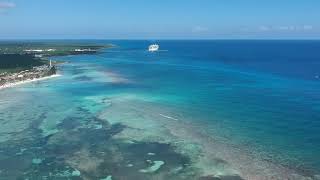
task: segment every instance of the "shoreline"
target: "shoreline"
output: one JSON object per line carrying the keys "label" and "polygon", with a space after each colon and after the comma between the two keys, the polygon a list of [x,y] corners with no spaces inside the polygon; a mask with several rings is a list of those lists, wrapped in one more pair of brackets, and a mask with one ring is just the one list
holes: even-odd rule
{"label": "shoreline", "polygon": [[45,80],[53,78],[63,76],[60,74],[55,74],[53,75],[47,76],[38,78],[30,79],[25,80],[12,83],[8,83],[1,86],[0,85],[0,90],[1,90],[14,87],[16,86],[25,84],[33,82]]}

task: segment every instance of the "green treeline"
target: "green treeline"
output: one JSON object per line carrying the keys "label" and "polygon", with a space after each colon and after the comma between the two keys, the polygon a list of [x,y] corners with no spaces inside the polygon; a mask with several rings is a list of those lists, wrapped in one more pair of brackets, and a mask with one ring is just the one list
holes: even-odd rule
{"label": "green treeline", "polygon": [[46,62],[38,58],[35,58],[34,55],[22,54],[0,54],[0,69],[27,69],[31,68],[35,66],[40,66],[46,64]]}

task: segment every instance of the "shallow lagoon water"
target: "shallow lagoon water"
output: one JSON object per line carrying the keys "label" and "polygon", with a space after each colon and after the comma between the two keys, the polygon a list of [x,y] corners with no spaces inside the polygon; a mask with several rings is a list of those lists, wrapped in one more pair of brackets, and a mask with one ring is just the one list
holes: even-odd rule
{"label": "shallow lagoon water", "polygon": [[[320,43],[300,42],[273,42],[177,41],[162,41],[161,47],[168,50],[150,54],[145,49],[149,43],[145,41],[115,41],[119,48],[107,49],[97,55],[56,57],[69,62],[60,66],[61,77],[4,90],[0,92],[1,133],[0,142],[0,177],[7,179],[32,179],[51,178],[69,179],[206,179],[222,178],[245,179],[261,179],[266,178],[283,179],[288,178],[293,179],[316,178],[320,168],[319,121],[319,82],[315,77],[316,72],[314,66],[319,66],[314,59],[320,58],[315,54],[310,55],[310,51],[320,47]],[[290,50],[298,47],[302,50],[298,53]],[[304,67],[297,72],[297,66]]]}

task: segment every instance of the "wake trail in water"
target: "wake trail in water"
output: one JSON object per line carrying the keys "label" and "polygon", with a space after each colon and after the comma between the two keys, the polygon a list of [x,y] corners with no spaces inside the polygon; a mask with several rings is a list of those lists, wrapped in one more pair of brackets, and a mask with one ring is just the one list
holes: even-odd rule
{"label": "wake trail in water", "polygon": [[165,118],[170,119],[177,121],[179,120],[175,118],[173,118],[173,117],[161,114],[158,114],[161,116]]}

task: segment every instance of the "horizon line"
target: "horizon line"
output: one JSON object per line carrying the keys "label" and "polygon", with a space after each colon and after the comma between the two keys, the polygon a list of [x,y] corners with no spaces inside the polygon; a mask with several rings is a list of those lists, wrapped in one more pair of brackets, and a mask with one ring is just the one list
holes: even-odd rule
{"label": "horizon line", "polygon": [[147,38],[4,38],[6,39],[0,38],[0,41],[27,41],[32,40],[30,41],[36,40],[34,41],[43,40],[112,40],[110,41],[117,40],[128,40],[155,41],[168,41],[172,40],[181,41],[190,41],[188,40],[200,41],[225,40],[223,41],[234,40],[254,40],[275,41],[279,40],[279,41],[283,40],[292,41],[319,41],[320,37],[318,38],[158,38],[160,39],[154,38],[155,39]]}

